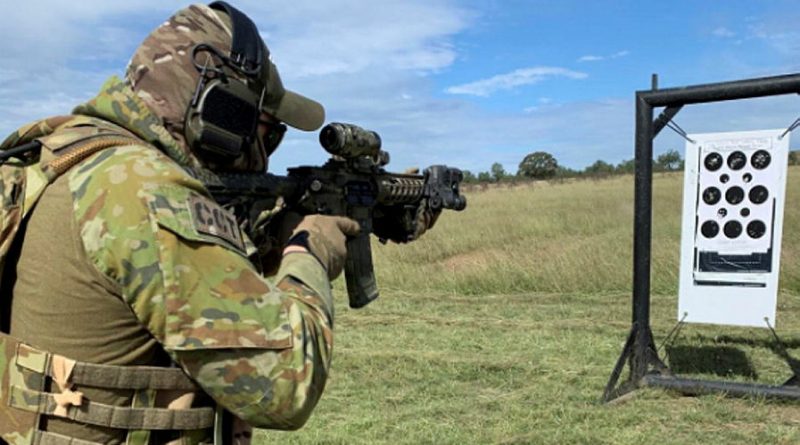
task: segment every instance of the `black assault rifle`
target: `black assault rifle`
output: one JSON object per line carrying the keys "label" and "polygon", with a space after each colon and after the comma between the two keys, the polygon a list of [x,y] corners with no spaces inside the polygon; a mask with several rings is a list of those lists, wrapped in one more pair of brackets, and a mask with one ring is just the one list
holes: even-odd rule
{"label": "black assault rifle", "polygon": [[320,131],[320,143],[332,156],[323,166],[304,166],[288,169],[287,177],[270,174],[235,174],[192,171],[193,175],[203,182],[216,201],[225,207],[247,213],[250,232],[257,231],[261,216],[274,209],[281,199],[286,209],[305,215],[318,214],[347,216],[357,221],[361,228],[360,234],[348,240],[345,273],[350,308],[362,308],[379,296],[374,274],[369,235],[377,224],[385,225],[389,218],[393,240],[403,242],[415,239],[423,222],[419,216],[426,211],[437,213],[443,209],[464,210],[467,201],[458,191],[464,174],[458,169],[437,164],[425,169],[422,175],[390,173],[383,168],[389,163],[389,154],[381,150],[381,140],[378,134],[351,124],[331,123]]}

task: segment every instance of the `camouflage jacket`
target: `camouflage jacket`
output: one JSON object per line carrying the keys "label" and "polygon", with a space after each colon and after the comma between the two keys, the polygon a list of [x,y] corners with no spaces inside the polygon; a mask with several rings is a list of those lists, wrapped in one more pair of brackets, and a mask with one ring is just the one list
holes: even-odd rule
{"label": "camouflage jacket", "polygon": [[[113,76],[95,99],[75,109],[75,116],[45,120],[20,129],[2,144],[3,150],[37,138],[47,144],[68,144],[70,140],[102,132],[134,136],[139,142],[108,148],[91,156],[63,174],[71,196],[72,215],[62,215],[71,220],[76,229],[88,262],[113,286],[114,294],[130,308],[130,313],[197,384],[220,405],[255,427],[293,429],[303,425],[322,393],[329,370],[332,342],[333,310],[330,283],[322,266],[310,254],[291,254],[284,258],[273,285],[262,277],[247,258],[254,250],[251,242],[239,230],[231,216],[214,203],[202,185],[182,169],[196,162],[184,153],[158,120],[124,82]],[[80,333],[81,326],[66,326]]]}

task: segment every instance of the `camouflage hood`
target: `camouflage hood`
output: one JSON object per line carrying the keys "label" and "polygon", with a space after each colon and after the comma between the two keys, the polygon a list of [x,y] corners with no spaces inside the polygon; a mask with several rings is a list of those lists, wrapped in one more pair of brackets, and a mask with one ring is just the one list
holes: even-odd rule
{"label": "camouflage hood", "polygon": [[[167,21],[151,32],[135,52],[126,71],[125,80],[138,97],[160,118],[163,125],[186,154],[190,153],[186,139],[186,122],[187,112],[201,77],[192,52],[198,44],[207,45],[226,55],[230,53],[234,32],[231,18],[224,12],[202,4],[196,4],[178,11]],[[317,102],[284,88],[276,67],[269,58],[269,52],[264,43],[260,41],[265,51],[261,72],[257,79],[245,78],[235,72],[226,70],[227,75],[259,89],[267,85],[260,105],[262,111],[295,128],[311,132],[320,127],[324,120],[324,108]],[[213,170],[264,171],[267,166],[267,156],[261,144],[252,144],[249,150],[245,150],[240,158],[227,165],[207,165]],[[203,59],[207,55],[198,57],[198,62]],[[201,157],[201,162],[208,163],[205,159]]]}
{"label": "camouflage hood", "polygon": [[200,76],[191,58],[192,48],[202,41],[218,48],[229,49],[231,40],[230,21],[224,14],[218,14],[206,5],[192,5],[177,12],[167,21],[152,31],[135,51],[126,70],[125,80],[136,97],[150,109],[187,156],[192,156],[184,135],[184,123],[186,112]]}
{"label": "camouflage hood", "polygon": [[116,76],[112,76],[106,82],[97,96],[86,103],[77,107],[73,110],[74,114],[99,118],[116,124],[130,131],[150,144],[155,146],[183,167],[200,167],[201,163],[185,146],[177,141],[164,126],[162,120],[152,112],[140,97],[136,95],[130,87]]}

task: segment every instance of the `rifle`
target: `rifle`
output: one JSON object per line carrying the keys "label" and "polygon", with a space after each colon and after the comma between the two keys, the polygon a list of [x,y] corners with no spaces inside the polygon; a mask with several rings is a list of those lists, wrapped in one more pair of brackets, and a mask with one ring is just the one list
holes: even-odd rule
{"label": "rifle", "polygon": [[332,156],[323,166],[302,166],[288,169],[287,176],[269,174],[221,173],[193,170],[192,174],[203,182],[216,201],[224,207],[248,214],[245,230],[251,233],[260,231],[260,219],[282,201],[286,209],[305,215],[314,214],[346,216],[357,221],[361,228],[360,234],[347,240],[347,256],[344,269],[350,308],[361,308],[377,298],[379,294],[375,278],[369,237],[375,226],[375,220],[392,219],[393,240],[403,242],[414,240],[420,233],[420,215],[426,211],[437,213],[444,209],[460,211],[466,207],[466,200],[459,192],[459,185],[463,178],[461,170],[441,165],[435,165],[425,169],[422,175],[390,173],[383,168],[389,163],[389,154],[381,150],[381,137],[376,133],[351,124],[331,123],[320,131],[320,144]]}

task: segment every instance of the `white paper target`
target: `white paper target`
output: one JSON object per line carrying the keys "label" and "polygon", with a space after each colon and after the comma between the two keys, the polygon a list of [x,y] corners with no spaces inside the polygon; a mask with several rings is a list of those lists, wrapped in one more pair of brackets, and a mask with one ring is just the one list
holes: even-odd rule
{"label": "white paper target", "polygon": [[784,130],[697,134],[688,136],[694,141],[686,144],[678,319],[689,322],[762,327],[775,323],[786,176],[790,134],[780,137]]}

